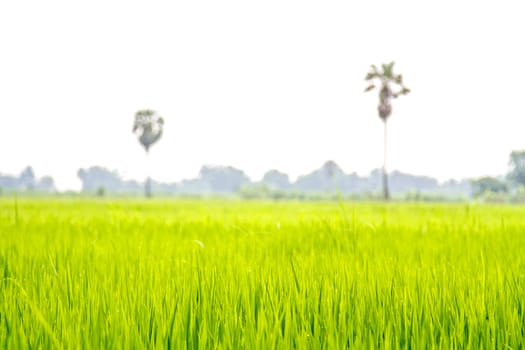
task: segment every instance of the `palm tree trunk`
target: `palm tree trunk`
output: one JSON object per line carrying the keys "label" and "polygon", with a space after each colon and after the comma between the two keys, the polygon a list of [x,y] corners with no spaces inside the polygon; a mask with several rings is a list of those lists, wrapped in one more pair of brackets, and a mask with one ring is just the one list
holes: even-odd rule
{"label": "palm tree trunk", "polygon": [[147,157],[146,161],[147,165],[146,166],[146,170],[147,174],[145,184],[145,196],[146,198],[150,198],[152,194],[151,193],[151,179],[149,175],[149,153],[147,149],[146,151],[146,157]]}
{"label": "palm tree trunk", "polygon": [[384,152],[383,173],[383,191],[384,199],[385,201],[389,200],[390,196],[389,190],[388,183],[387,162],[387,122],[385,118],[384,123]]}
{"label": "palm tree trunk", "polygon": [[152,197],[151,196],[151,178],[149,176],[146,178],[145,187],[145,196],[148,198]]}

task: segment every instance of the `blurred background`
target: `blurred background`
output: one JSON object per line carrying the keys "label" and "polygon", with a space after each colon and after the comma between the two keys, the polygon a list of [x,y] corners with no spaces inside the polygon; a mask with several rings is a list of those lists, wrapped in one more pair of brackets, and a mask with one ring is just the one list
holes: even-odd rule
{"label": "blurred background", "polygon": [[[339,192],[346,194],[366,193],[371,196],[381,191],[381,171],[383,164],[383,127],[377,111],[377,92],[363,93],[370,65],[395,61],[395,72],[401,74],[411,93],[392,102],[393,110],[388,122],[388,169],[392,194],[432,194],[466,198],[479,192],[477,180],[489,177],[491,191],[498,188],[516,192],[520,184],[508,177],[518,164],[509,163],[511,151],[525,149],[525,119],[522,105],[525,53],[521,44],[525,28],[520,1],[444,1],[434,4],[387,0],[363,2],[266,1],[262,2],[224,1],[185,2],[95,1],[84,4],[61,1],[1,2],[0,7],[0,109],[0,186],[3,191],[22,190],[141,193],[145,178],[151,176],[153,192],[169,194],[240,193],[247,195],[276,190],[301,197],[305,193]],[[162,137],[151,147],[148,157],[132,131],[135,112],[145,109],[155,110],[164,120]]]}

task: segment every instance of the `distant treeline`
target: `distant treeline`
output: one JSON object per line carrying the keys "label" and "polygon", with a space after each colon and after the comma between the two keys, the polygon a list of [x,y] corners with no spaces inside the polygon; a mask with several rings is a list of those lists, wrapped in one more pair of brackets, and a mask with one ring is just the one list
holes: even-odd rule
{"label": "distant treeline", "polygon": [[[375,169],[366,176],[359,176],[356,172],[347,174],[333,161],[327,161],[319,168],[292,181],[288,175],[277,170],[269,170],[260,181],[252,181],[242,170],[229,166],[203,166],[196,178],[167,183],[151,180],[152,193],[159,195],[175,195],[188,196],[239,195],[244,198],[295,199],[323,199],[344,198],[373,199],[380,198],[382,175],[381,169]],[[508,173],[497,177],[483,177],[474,179],[452,180],[440,183],[434,178],[425,176],[418,176],[395,171],[389,174],[390,191],[394,197],[412,200],[442,200],[477,198],[487,201],[510,202],[525,202],[525,151],[513,151],[510,155]],[[95,194],[101,196],[107,194],[138,195],[143,193],[144,182],[133,180],[124,180],[118,172],[99,166],[93,166],[86,169],[79,169],[77,174],[82,184],[82,192],[86,194]],[[32,168],[28,166],[17,176],[0,174],[0,193],[5,192],[43,193],[56,192],[54,180],[51,176],[36,177]]]}
{"label": "distant treeline", "polygon": [[[328,194],[341,194],[346,196],[357,194],[373,196],[381,190],[381,169],[375,169],[367,176],[360,176],[355,173],[345,174],[341,168],[333,161],[328,161],[319,168],[305,175],[299,176],[296,181],[291,181],[288,175],[277,170],[271,170],[265,173],[261,180],[254,182],[241,170],[230,166],[203,166],[197,178],[170,183],[166,183],[153,180],[151,184],[153,193],[162,194],[189,195],[240,194],[244,197],[249,198],[269,197],[274,198],[286,197],[299,199],[324,196]],[[395,170],[389,177],[392,195],[407,194],[431,194],[436,196],[455,197],[471,197],[471,189],[470,180],[466,179],[459,181],[451,180],[441,184],[434,178],[407,174]],[[134,180],[123,180],[117,171],[112,171],[102,167],[96,166],[85,169],[79,169],[78,176],[82,183],[82,191],[101,194],[108,193],[142,193],[144,184]]]}
{"label": "distant treeline", "polygon": [[0,191],[3,189],[7,190],[18,191],[31,191],[48,192],[52,192],[56,191],[54,180],[51,176],[44,176],[41,178],[36,178],[32,167],[28,166],[17,176],[5,175],[0,174]]}

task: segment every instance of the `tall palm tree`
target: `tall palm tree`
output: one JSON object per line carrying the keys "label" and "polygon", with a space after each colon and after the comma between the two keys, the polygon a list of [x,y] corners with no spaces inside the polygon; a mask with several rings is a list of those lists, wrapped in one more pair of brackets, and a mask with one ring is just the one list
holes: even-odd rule
{"label": "tall palm tree", "polygon": [[[365,93],[376,88],[374,81],[378,81],[379,97],[378,114],[384,125],[384,151],[383,174],[383,189],[384,199],[388,200],[390,197],[388,186],[388,177],[386,165],[387,161],[387,120],[390,116],[392,112],[391,100],[400,96],[408,94],[410,91],[403,83],[403,79],[401,74],[394,74],[393,70],[395,61],[388,64],[382,64],[381,70],[374,65],[371,65],[371,69],[365,77],[365,81],[369,81],[369,86],[365,89]],[[397,89],[393,89],[394,85]]]}
{"label": "tall palm tree", "polygon": [[[161,138],[163,132],[164,120],[156,111],[147,109],[145,110],[140,110],[136,112],[132,132],[137,135],[140,143],[145,149],[147,156],[149,156],[149,150],[151,146]],[[151,197],[151,180],[148,174],[145,185],[145,193],[146,197]]]}

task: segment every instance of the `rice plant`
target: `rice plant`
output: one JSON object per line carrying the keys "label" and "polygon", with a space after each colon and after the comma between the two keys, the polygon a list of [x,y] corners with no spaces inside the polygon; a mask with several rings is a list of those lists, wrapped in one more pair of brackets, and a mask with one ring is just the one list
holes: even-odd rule
{"label": "rice plant", "polygon": [[425,348],[520,349],[525,347],[525,208],[516,206],[356,203],[252,202],[208,200],[19,199],[15,206],[13,199],[1,198],[0,203],[0,347],[12,349],[37,348],[131,348],[250,349]]}

